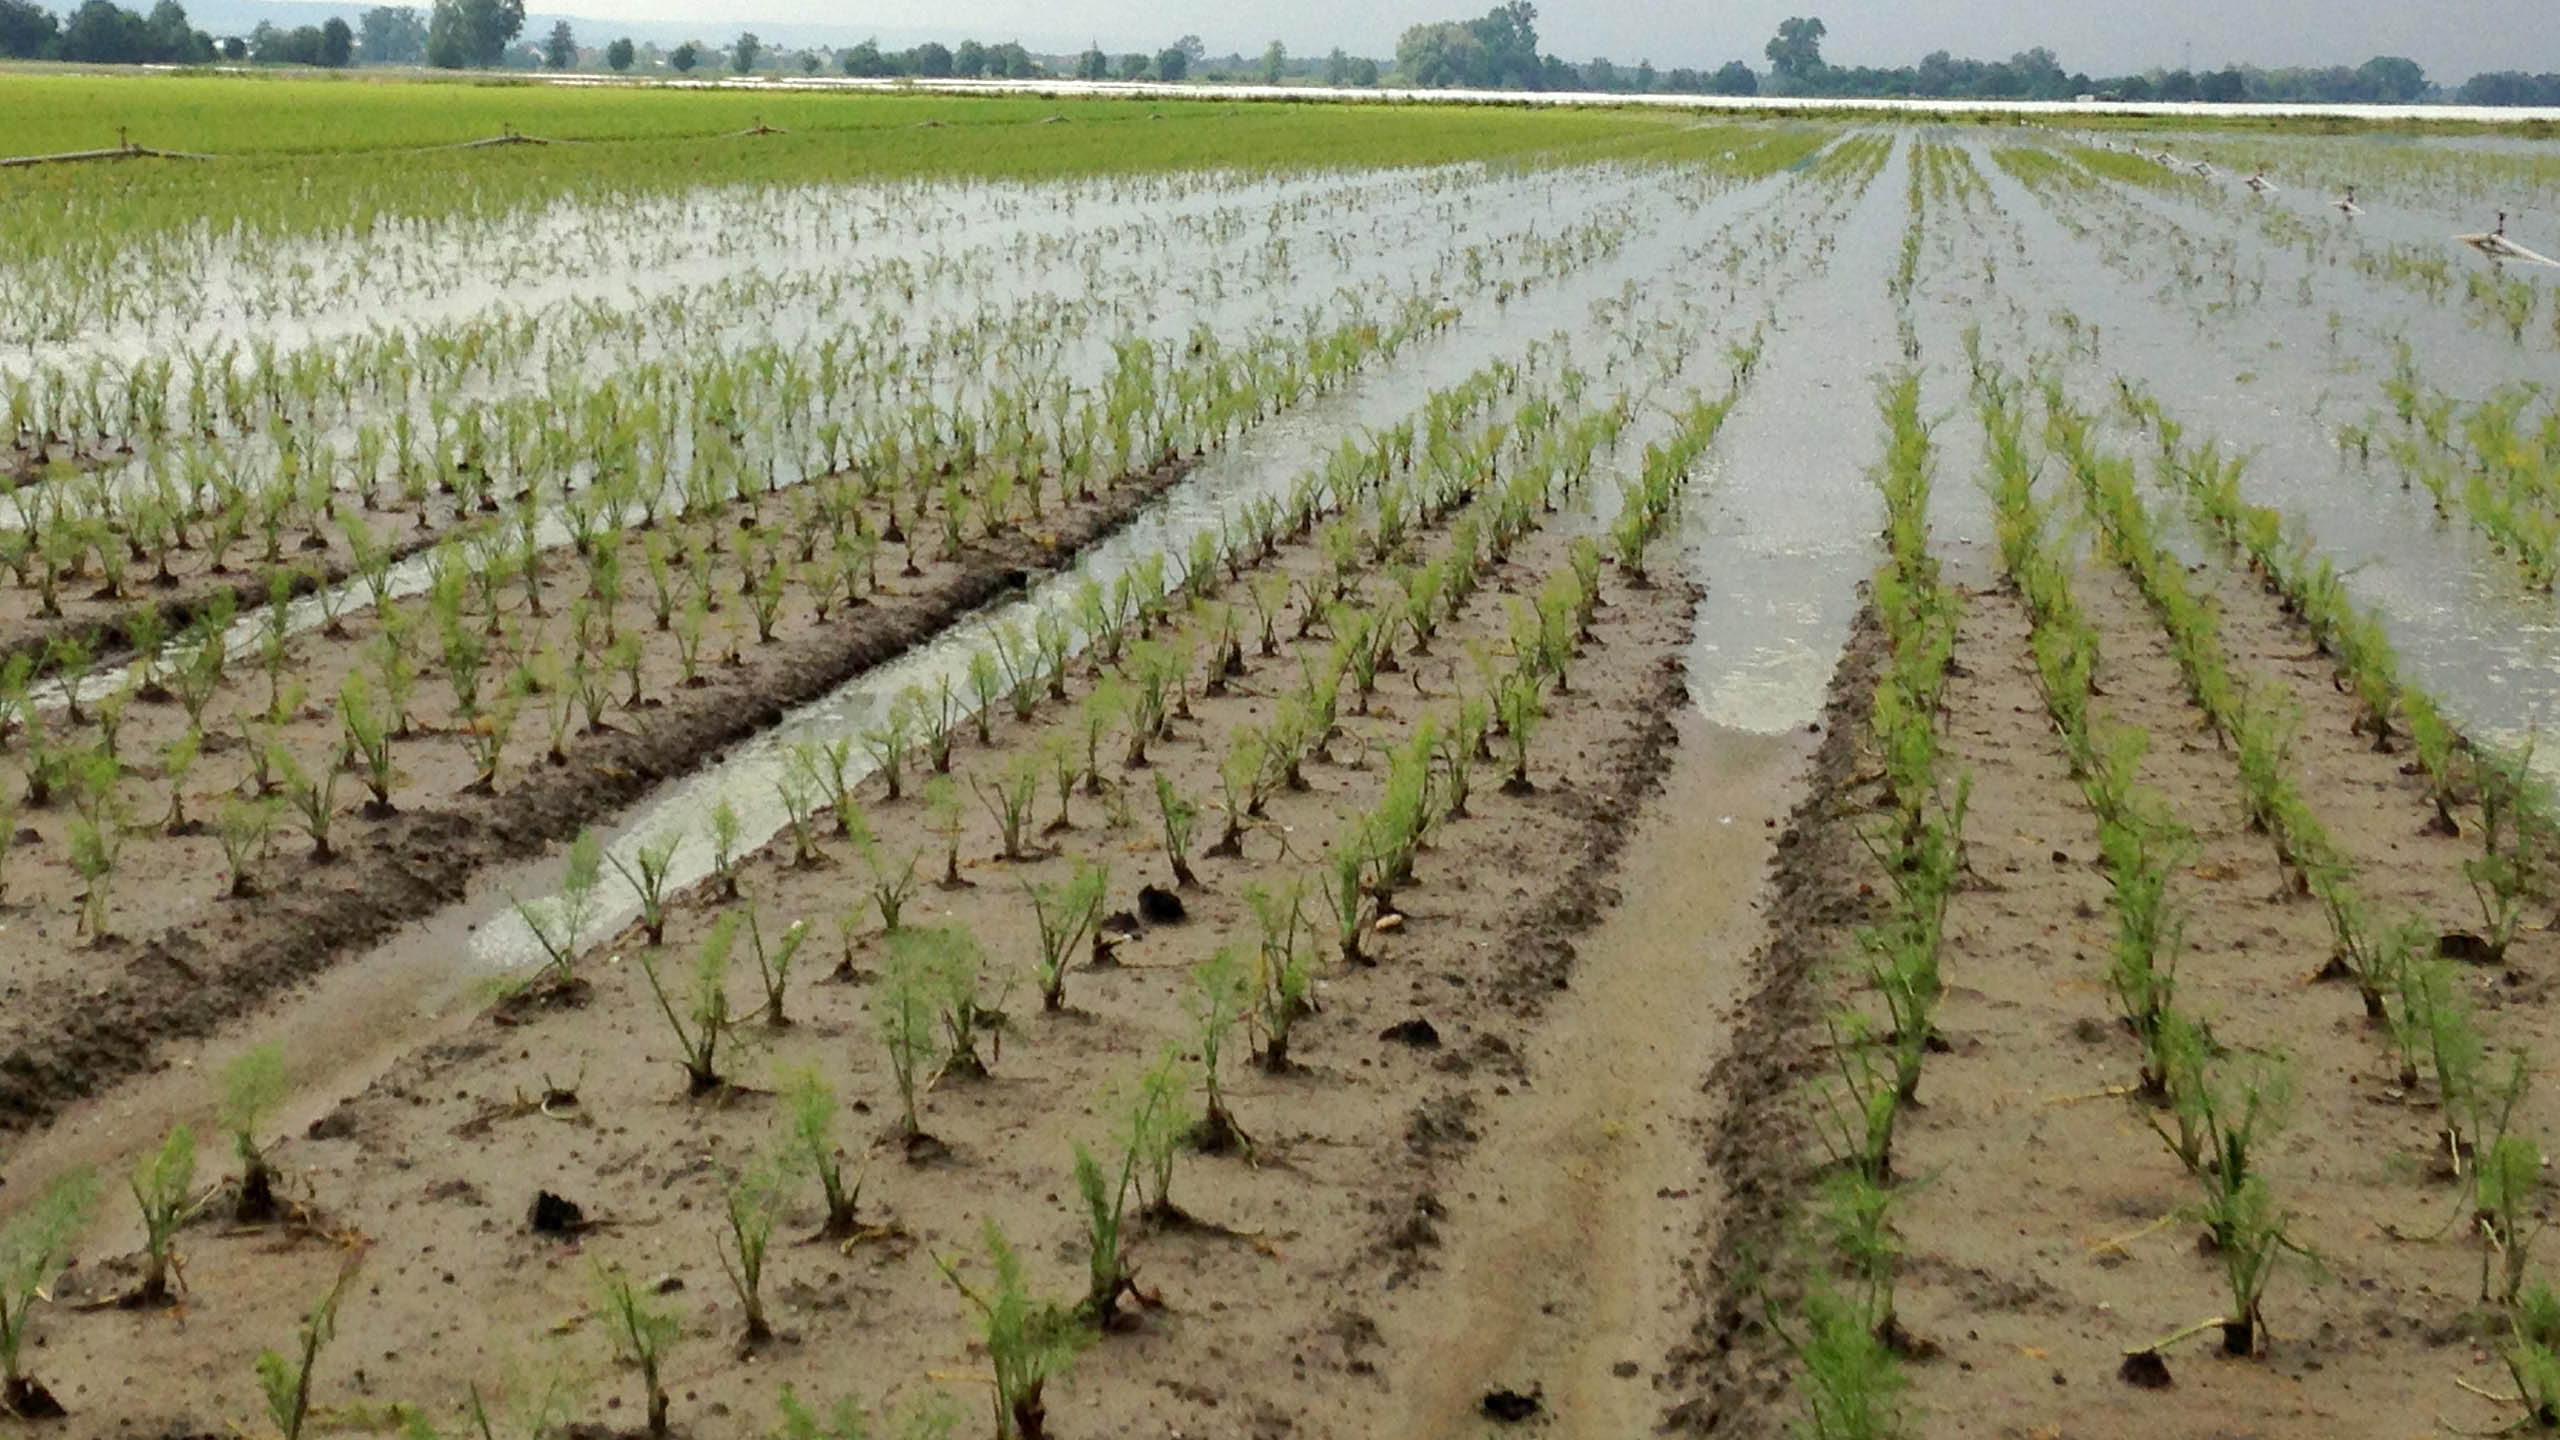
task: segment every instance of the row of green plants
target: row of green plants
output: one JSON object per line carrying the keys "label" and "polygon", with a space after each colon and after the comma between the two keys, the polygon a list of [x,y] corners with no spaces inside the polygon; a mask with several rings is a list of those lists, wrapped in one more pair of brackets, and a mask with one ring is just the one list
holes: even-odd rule
{"label": "row of green plants", "polygon": [[2499,553],[2512,558],[2528,588],[2548,593],[2560,579],[2560,407],[2542,387],[2525,381],[2501,387],[2471,406],[2427,385],[2405,340],[2397,344],[2392,373],[2381,383],[2389,416],[2340,428],[2341,451],[2369,460],[2377,438],[2406,486],[2423,487],[2440,517],[2458,513]]}
{"label": "row of green plants", "polygon": [[[2158,438],[2162,481],[2183,496],[2195,524],[2246,565],[2330,662],[2340,689],[2357,699],[2356,733],[2387,753],[2405,741],[2427,786],[2434,833],[2454,838],[2464,831],[2456,810],[2476,809],[2480,854],[2464,863],[2464,872],[2481,914],[2480,947],[2486,958],[2501,958],[2520,932],[2531,902],[2548,893],[2554,838],[2552,799],[2531,764],[2531,746],[2509,749],[2473,742],[2459,733],[2426,690],[2406,681],[2378,609],[2357,610],[2334,563],[2274,509],[2246,502],[2240,485],[2246,457],[2226,454],[2211,440],[2183,446],[2184,429],[2148,395],[2127,386],[2120,403]],[[2339,954],[2352,960],[2368,949],[2361,909],[2337,865],[2315,865],[2306,878],[2330,914]],[[2385,987],[2365,979],[2357,966],[2368,1014],[2380,1019]],[[2299,840],[2318,858],[2317,837]]]}
{"label": "row of green plants", "polygon": [[[700,485],[682,514],[654,509],[637,478],[601,480],[570,498],[570,562],[551,556],[532,490],[508,516],[429,550],[427,591],[412,600],[394,593],[392,547],[351,509],[338,512],[358,562],[356,599],[371,598],[373,633],[335,695],[315,700],[340,734],[320,755],[297,754],[280,737],[306,704],[302,650],[356,642],[341,589],[318,590],[327,619],[315,641],[297,641],[293,572],[273,571],[250,674],[232,653],[232,612],[221,596],[165,649],[154,636],[111,693],[84,703],[91,658],[77,641],[57,641],[46,653],[68,703],[56,718],[34,693],[37,668],[22,654],[0,671],[0,705],[14,723],[28,807],[72,806],[66,845],[83,885],[84,931],[96,938],[113,932],[107,905],[126,839],[149,828],[187,834],[210,821],[224,843],[224,893],[241,895],[287,817],[310,838],[315,860],[333,857],[341,775],[362,783],[361,814],[381,819],[400,805],[404,755],[426,744],[462,745],[475,775],[470,788],[494,794],[520,730],[538,724],[547,763],[563,764],[573,736],[644,721],[670,658],[679,688],[703,685],[705,664],[740,664],[747,647],[775,642],[788,604],[822,624],[883,594],[883,546],[903,544],[902,572],[916,572],[919,555],[958,561],[972,545],[1045,520],[1044,488],[1061,507],[1096,498],[1089,471],[1014,487],[1008,470],[912,475],[859,466],[783,491],[738,476]],[[1130,447],[1132,469],[1165,464],[1183,443],[1224,437],[1176,431],[1202,402],[1163,374],[1214,370],[1240,377],[1217,393],[1268,413],[1248,369],[1230,371],[1222,348],[1199,340],[1181,362],[1140,344],[1123,348],[1111,392],[1144,429]],[[1393,354],[1446,320],[1427,309],[1384,331],[1358,318],[1308,343],[1322,359],[1314,386],[1337,388],[1355,365]],[[245,776],[209,817],[190,816],[186,803],[217,733],[236,729]],[[133,756],[119,737],[133,706],[174,704],[183,727],[156,755]],[[424,688],[440,678],[452,694],[432,737]]]}
{"label": "row of green plants", "polygon": [[[2498,1307],[2509,1334],[2503,1352],[2525,1425],[2544,1429],[2560,1423],[2560,1299],[2532,1265],[2530,1248],[2544,1226],[2536,1211],[2545,1157],[2521,1121],[2532,1070],[2521,1052],[2498,1064],[2459,964],[2438,954],[2437,927],[2414,914],[2392,924],[2355,892],[2351,865],[2334,856],[2309,879],[2332,928],[2332,972],[2357,984],[2368,1019],[2385,1038],[2404,1092],[2431,1083],[2439,1119],[2439,1171],[2458,1180],[2457,1216],[2479,1246],[2479,1299]],[[2155,402],[2127,391],[2127,408],[2151,426],[2161,445],[2163,478],[2186,502],[2197,524],[2248,565],[2332,662],[2341,688],[2360,700],[2357,732],[2391,749],[2397,714],[2426,777],[2439,834],[2459,833],[2453,809],[2466,790],[2478,810],[2482,854],[2463,865],[2481,909],[2488,957],[2502,956],[2517,933],[2522,908],[2541,883],[2547,804],[2526,752],[2502,754],[2469,746],[2447,726],[2423,690],[2403,685],[2378,613],[2355,611],[2331,563],[2302,535],[2287,535],[2279,513],[2241,499],[2239,458],[2224,459],[2210,439],[2182,450],[2180,427]],[[2180,1115],[2178,1150],[2210,1157],[2234,1142],[2262,1146],[2256,1115],[2281,1116],[2286,1080],[2273,1070],[2245,1080],[2194,1120]],[[2199,1029],[2178,1047],[2204,1053],[2211,1038]],[[2241,1123],[2218,1120],[2237,1109]]]}
{"label": "row of green plants", "polygon": [[[2107,719],[2099,705],[2102,657],[2097,629],[2078,602],[2073,574],[2081,562],[2065,529],[2054,522],[2060,503],[2040,499],[2017,385],[1991,368],[1976,389],[2005,577],[2030,618],[2032,659],[2046,711],[2097,825],[2115,932],[2107,969],[2108,988],[2120,1020],[2142,1049],[2136,1104],[2197,1187],[2197,1198],[2179,1214],[2205,1226],[2229,1295],[2221,1315],[2136,1349],[2155,1350],[2203,1330],[2219,1328],[2225,1353],[2246,1357],[2262,1351],[2264,1294],[2280,1258],[2303,1252],[2261,1162],[2284,1117],[2290,1077],[2280,1058],[2225,1051],[2178,993],[2177,962],[2185,943],[2185,914],[2173,882],[2193,857],[2193,837],[2141,775],[2149,734]],[[2150,536],[2123,507],[2125,477],[2093,453],[2084,422],[2048,387],[2048,446],[2080,480],[2083,505],[2102,544],[2138,574],[2132,551]],[[2209,631],[2172,646],[2182,655],[2208,655]],[[2196,615],[2172,598],[2168,613]]]}
{"label": "row of green plants", "polygon": [[[2318,898],[2332,933],[2331,973],[2357,984],[2370,1023],[2385,1037],[2404,1090],[2431,1082],[2441,1123],[2437,1139],[2445,1173],[2458,1177],[2482,1256],[2482,1300],[2516,1308],[2521,1296],[2531,1229],[2520,1216],[2522,1176],[2539,1171],[2540,1151],[2517,1124],[2529,1073],[2520,1055],[2497,1067],[2456,962],[2437,955],[2437,927],[2415,915],[2391,922],[2357,892],[2353,864],[2326,838],[2289,772],[2285,733],[2272,733],[2259,703],[2243,697],[2230,739],[2252,823],[2274,837],[2300,888]],[[2286,1218],[2250,1168],[2285,1121],[2291,1093],[2288,1068],[2275,1056],[2227,1054],[2201,1020],[2168,1009],[2150,1035],[2146,1085],[2170,1112],[2152,1124],[2206,1191],[2198,1209],[2233,1285],[2233,1309],[2220,1320],[2227,1350],[2245,1354],[2259,1322],[2242,1284],[2263,1285],[2277,1259],[2308,1254],[2285,1230]],[[2278,542],[2283,528],[2274,513],[2239,500],[2239,462],[2223,460],[2211,441],[2182,450],[2177,425],[2153,405],[2146,410],[2161,442],[2164,478],[2186,499],[2199,525],[2249,562],[2335,660],[2341,680],[2368,702],[2358,730],[2387,745],[2395,669],[2377,618],[2352,611],[2327,566],[2308,563],[2306,541]],[[2056,431],[2120,563],[2137,576],[2147,567],[2127,556],[2140,535],[2115,520],[2131,518],[2120,472],[2096,477],[2077,420],[2066,420]],[[2503,871],[2514,822],[2491,819],[2490,860],[2465,865],[2487,913],[2492,913],[2490,871]],[[2171,647],[2183,657],[2205,647],[2203,636]],[[2175,599],[2153,607],[2164,617],[2182,612]],[[2493,798],[2483,808],[2494,817],[2508,808]]]}
{"label": "row of green plants", "polygon": [[[1122,592],[1121,644],[1089,636],[1101,679],[1064,728],[1070,744],[1028,750],[1039,782],[1100,712],[1128,728],[1132,758],[1192,701],[1212,698],[1248,646],[1272,661],[1283,640],[1312,637],[1321,652],[1300,700],[1331,704],[1371,651],[1423,653],[1493,568],[1581,489],[1626,422],[1625,402],[1579,411],[1535,391],[1519,397],[1520,372],[1499,363],[1431,399],[1413,422],[1338,451],[1280,501],[1248,506],[1240,526],[1196,552],[1172,591],[1156,594],[1143,574]],[[1510,665],[1480,653],[1479,672],[1501,699],[1462,694],[1447,717],[1421,717],[1403,743],[1363,742],[1388,755],[1383,792],[1315,873],[1252,898],[1261,938],[1250,956],[1224,948],[1195,972],[1198,1068],[1170,1052],[1111,1102],[1127,1119],[1108,1164],[1079,1144],[1074,1177],[1090,1221],[1091,1289],[1072,1306],[1034,1298],[1006,1238],[989,1230],[990,1280],[938,1261],[978,1317],[993,1373],[997,1433],[1042,1434],[1041,1387],[1136,1294],[1124,1233],[1133,1213],[1171,1214],[1172,1153],[1184,1140],[1212,1152],[1249,1144],[1221,1098],[1218,1060],[1238,1024],[1252,1025],[1263,1065],[1286,1069],[1289,1026],[1309,1009],[1318,946],[1309,893],[1323,877],[1348,870],[1345,958],[1357,961],[1356,935],[1392,905],[1429,833],[1466,813],[1470,770],[1502,726],[1522,789],[1540,689],[1563,687],[1578,638],[1598,609],[1599,546],[1581,539],[1528,605],[1512,604]],[[903,923],[922,852],[891,862],[844,781],[849,744],[805,748],[792,772],[795,863],[822,861],[805,827],[830,810],[875,884],[856,911],[876,910],[886,959],[873,1008],[910,1135],[921,1135],[916,1098],[942,1076],[984,1072],[1005,982],[966,926]],[[740,1030],[789,1025],[788,982],[813,926],[773,923],[736,885],[732,837],[706,892],[721,907],[681,977],[658,957],[670,844],[647,845],[632,870],[652,946],[640,968],[681,1049],[690,1092],[716,1091]],[[721,1263],[739,1297],[744,1343],[766,1339],[761,1280],[785,1183],[813,1184],[838,1238],[859,1228],[860,1170],[849,1176],[835,1126],[835,1097],[818,1075],[795,1075],[783,1086],[789,1118],[767,1154],[732,1176],[721,1218]],[[1645,523],[1617,525],[1624,567],[1676,519],[1679,491],[1730,403],[1693,401],[1675,413],[1621,498]],[[640,1377],[652,1434],[669,1424],[663,1364],[678,1328],[621,1272],[605,1270],[597,1308]],[[1043,989],[1060,984],[1078,943],[1094,934],[1109,880],[1089,862],[1061,883],[1023,887],[1039,921]],[[600,845],[584,836],[573,846],[563,896],[526,914],[563,981],[590,940],[603,868]],[[188,1199],[183,1131],[134,1185],[155,1254],[203,1201]],[[1328,724],[1294,757],[1274,749],[1262,726],[1243,725],[1232,750],[1253,758],[1245,783],[1269,793],[1334,740]],[[271,1392],[302,1408],[326,1322],[314,1319],[301,1358],[261,1362]],[[993,786],[969,776],[1012,857],[1025,827],[1009,796],[1021,765],[1005,764]],[[245,1162],[281,1088],[281,1064],[267,1054],[237,1131]],[[1154,776],[1169,866],[1182,879],[1189,804]],[[1291,625],[1288,588],[1261,584],[1284,546],[1320,561],[1297,581],[1307,612]],[[922,786],[931,829],[956,843],[957,785],[937,772]],[[1154,707],[1129,699],[1149,684],[1150,653],[1187,657]],[[1057,789],[1123,788],[1091,765],[1090,740]],[[1017,718],[1050,703],[1065,666],[1015,674],[1035,695]],[[1270,600],[1258,640],[1236,617],[1230,586]],[[751,956],[762,1003],[738,1007],[729,996],[730,971]],[[897,776],[895,722],[858,739]],[[1408,552],[1430,527],[1446,529],[1447,548],[1415,565]],[[958,724],[983,723],[1010,693],[957,707]],[[949,743],[926,735],[914,765],[949,764]],[[788,1423],[824,1423],[791,1400]],[[1209,663],[1188,673],[1205,637]]]}
{"label": "row of green plants", "polygon": [[1886,557],[1870,583],[1870,604],[1886,645],[1870,706],[1868,740],[1883,776],[1885,818],[1863,837],[1887,883],[1882,919],[1855,931],[1854,997],[1826,1019],[1832,1070],[1813,1111],[1818,1133],[1832,1160],[1810,1217],[1806,1289],[1783,1316],[1772,1301],[1770,1322],[1796,1355],[1806,1433],[1828,1440],[1895,1435],[1908,1427],[1901,1360],[1915,1345],[1895,1315],[1893,1294],[1900,1249],[1891,1223],[1898,1183],[1893,1149],[1897,1120],[1919,1099],[1922,1068],[1937,1034],[1935,1016],[1946,987],[1941,965],[1948,905],[1964,871],[1963,829],[1971,778],[1951,771],[1940,749],[1947,683],[1962,606],[1930,550],[1929,503],[1936,465],[1915,371],[1903,371],[1878,385],[1887,449],[1875,476],[1884,498]]}

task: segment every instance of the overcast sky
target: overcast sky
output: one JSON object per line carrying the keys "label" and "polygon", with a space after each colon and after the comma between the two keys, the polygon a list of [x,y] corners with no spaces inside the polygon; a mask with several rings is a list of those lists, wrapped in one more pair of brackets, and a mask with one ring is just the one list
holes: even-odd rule
{"label": "overcast sky", "polygon": [[[1599,54],[1626,64],[1648,58],[1664,68],[1744,58],[1761,67],[1763,46],[1779,20],[1792,14],[1818,14],[1831,32],[1824,53],[1835,63],[1906,63],[1935,48],[1988,60],[2040,43],[2053,48],[2066,68],[2099,74],[2192,63],[2355,64],[2379,52],[2416,58],[2434,78],[2457,81],[2483,68],[2560,72],[2560,4],[2550,0],[1714,0],[1682,5],[1639,0],[1539,0],[1543,47],[1577,61]],[[1320,52],[1335,45],[1384,57],[1409,23],[1481,14],[1493,0],[1303,0],[1281,6],[1146,0],[943,0],[928,8],[882,0],[536,0],[533,9],[571,9],[597,17],[700,23],[707,37],[752,22],[801,22],[914,34],[921,27],[993,38],[1016,37],[1038,50],[1098,41],[1112,52],[1158,48],[1184,33],[1199,33],[1213,53],[1254,52],[1276,37],[1294,52]]]}

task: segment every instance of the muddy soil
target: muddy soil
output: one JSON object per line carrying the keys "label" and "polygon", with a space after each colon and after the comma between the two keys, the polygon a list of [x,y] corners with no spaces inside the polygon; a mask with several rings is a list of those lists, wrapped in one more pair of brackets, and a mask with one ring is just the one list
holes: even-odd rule
{"label": "muddy soil", "polygon": [[[628,931],[588,956],[582,1006],[507,1005],[399,1068],[282,1149],[290,1197],[316,1218],[311,1234],[200,1228],[187,1236],[189,1302],[175,1314],[61,1314],[41,1371],[74,1415],[61,1434],[160,1434],[252,1412],[251,1355],[286,1334],[351,1244],[365,1247],[325,1402],[341,1421],[416,1402],[443,1416],[508,1373],[576,1376],[581,1418],[635,1424],[640,1398],[593,1314],[596,1262],[622,1265],[682,1318],[670,1379],[678,1425],[703,1436],[762,1433],[784,1380],[811,1396],[951,1393],[975,1412],[985,1363],[936,1257],[981,1280],[980,1224],[998,1222],[1023,1252],[1038,1292],[1067,1300],[1083,1291],[1084,1224],[1069,1170],[1074,1142],[1110,1155],[1126,1086],[1155,1054],[1198,1054],[1188,998],[1193,965],[1256,934],[1245,891],[1301,875],[1345,822],[1376,803],[1389,745],[1475,680],[1468,649],[1506,634],[1504,605],[1567,563],[1566,540],[1542,535],[1520,545],[1466,612],[1360,707],[1347,692],[1333,763],[1306,766],[1307,790],[1277,793],[1234,857],[1201,854],[1220,828],[1208,807],[1181,924],[1148,925],[1104,967],[1073,969],[1063,1011],[1048,1014],[1023,976],[1036,949],[1023,883],[1063,879],[1075,857],[1109,861],[1111,909],[1136,908],[1141,884],[1172,887],[1140,794],[1161,776],[1207,806],[1230,740],[1268,718],[1322,633],[1248,658],[1220,695],[1198,694],[1138,770],[1105,761],[1114,794],[1068,800],[1071,823],[1028,859],[1002,861],[993,818],[971,805],[959,889],[921,889],[907,921],[966,923],[1009,976],[983,1080],[947,1075],[920,1100],[932,1146],[908,1147],[886,1134],[900,1110],[874,1015],[884,955],[852,846],[826,836],[821,864],[795,866],[787,837],[741,867],[739,888],[772,933],[795,916],[814,923],[780,1027],[745,1021],[722,1090],[692,1099]],[[1506,794],[1490,764],[1396,895],[1395,920],[1363,935],[1364,964],[1327,963],[1280,1072],[1246,1062],[1239,1030],[1221,1076],[1250,1150],[1177,1159],[1170,1216],[1134,1220],[1128,1251],[1144,1301],[1051,1389],[1049,1412],[1060,1433],[1369,1435],[1390,1385],[1388,1340],[1428,1314],[1459,1166],[1493,1110],[1533,1118],[1542,1099],[1522,1053],[1531,1017],[1571,998],[1578,934],[1602,917],[1645,798],[1680,754],[1671,720],[1695,597],[1682,584],[1627,588],[1607,578],[1593,631],[1531,750],[1532,791]],[[793,1181],[765,1287],[779,1339],[748,1354],[713,1245],[725,1174],[774,1144],[777,1076],[816,1064],[843,1097],[838,1135],[864,1181],[854,1239],[821,1242],[814,1185]],[[963,740],[962,789],[1062,736],[1072,711],[1048,705],[1030,726],[999,720],[991,749]],[[874,781],[864,797],[882,848],[940,874],[941,844],[914,798],[888,803]],[[725,904],[707,888],[670,913],[668,962],[682,969]],[[531,1233],[527,1215],[545,1189],[578,1204],[587,1227],[573,1236]],[[744,960],[729,989],[742,1016],[760,992]]]}

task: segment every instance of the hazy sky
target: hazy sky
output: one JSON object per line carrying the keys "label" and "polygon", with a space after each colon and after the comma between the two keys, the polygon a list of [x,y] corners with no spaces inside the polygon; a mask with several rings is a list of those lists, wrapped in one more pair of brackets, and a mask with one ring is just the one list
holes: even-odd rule
{"label": "hazy sky", "polygon": [[[1714,64],[1737,57],[1762,65],[1762,47],[1780,19],[1793,14],[1818,14],[1831,32],[1825,55],[1836,63],[1906,63],[1933,49],[1995,59],[2040,42],[2054,49],[2066,68],[2097,73],[2192,63],[2353,64],[2378,53],[2407,55],[2437,78],[2457,81],[2482,68],[2560,71],[2560,5],[2551,0],[1716,0],[1677,6],[1639,0],[1539,0],[1544,48],[1577,61],[1601,54],[1625,64],[1651,57],[1659,66]],[[1184,32],[1201,34],[1213,53],[1256,52],[1275,36],[1296,52],[1345,48],[1384,57],[1409,23],[1480,14],[1493,0],[1301,0],[1285,5],[1187,4],[1174,0],[945,0],[931,7],[874,0],[538,0],[533,8],[573,10],[598,17],[700,23],[707,36],[752,20],[879,28],[886,37],[928,30],[1016,37],[1035,48],[1078,46],[1093,38],[1113,52],[1158,48]]]}

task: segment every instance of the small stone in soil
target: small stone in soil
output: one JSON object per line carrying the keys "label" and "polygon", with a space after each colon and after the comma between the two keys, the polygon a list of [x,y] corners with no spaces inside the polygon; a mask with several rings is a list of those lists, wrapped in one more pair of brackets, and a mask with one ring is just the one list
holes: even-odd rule
{"label": "small stone in soil", "polygon": [[1500,1388],[1486,1392],[1480,1402],[1480,1410],[1487,1418],[1506,1423],[1517,1423],[1535,1417],[1542,1409],[1542,1396],[1540,1387],[1534,1385],[1526,1394],[1506,1388]]}

